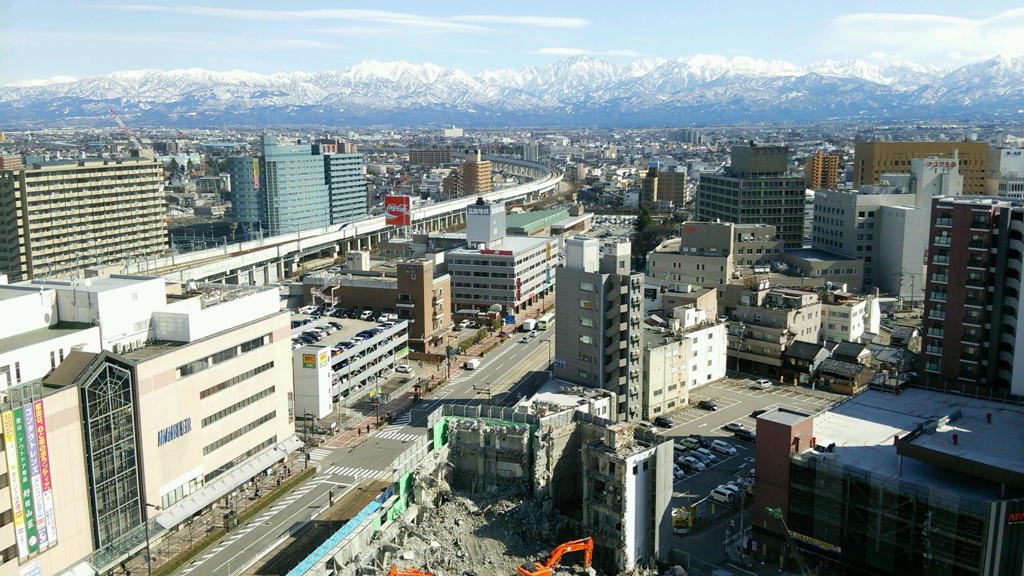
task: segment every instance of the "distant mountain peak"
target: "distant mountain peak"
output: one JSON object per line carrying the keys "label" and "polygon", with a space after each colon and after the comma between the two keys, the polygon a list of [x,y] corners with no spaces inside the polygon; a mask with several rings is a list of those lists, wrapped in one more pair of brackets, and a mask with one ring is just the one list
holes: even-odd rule
{"label": "distant mountain peak", "polygon": [[639,125],[713,122],[804,120],[886,117],[928,118],[955,115],[987,115],[1024,108],[1024,58],[996,57],[948,71],[899,60],[879,65],[857,60],[824,60],[800,67],[785,61],[703,54],[666,59],[646,58],[618,65],[590,55],[580,54],[540,67],[487,71],[473,75],[428,63],[365,61],[344,69],[267,75],[239,70],[218,72],[195,68],[169,70],[127,70],[80,80],[67,77],[25,81],[0,88],[0,116],[7,125],[66,125],[70,123],[108,123],[106,108],[113,106],[137,123],[207,125],[211,123],[268,124],[283,123],[416,125],[458,123],[465,125],[570,125],[574,124]]}

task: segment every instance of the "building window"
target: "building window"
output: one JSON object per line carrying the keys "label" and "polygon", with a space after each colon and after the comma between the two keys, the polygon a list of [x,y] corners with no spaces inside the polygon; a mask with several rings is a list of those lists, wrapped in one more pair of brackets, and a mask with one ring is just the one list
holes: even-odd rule
{"label": "building window", "polygon": [[579,342],[587,345],[592,344],[593,340],[594,339],[590,336],[586,335],[580,335],[579,338]]}
{"label": "building window", "polygon": [[584,300],[580,300],[580,307],[586,309],[594,309],[594,304],[592,301]]}
{"label": "building window", "polygon": [[593,319],[585,317],[580,317],[579,321],[580,325],[588,327],[593,327],[594,323]]}
{"label": "building window", "polygon": [[594,284],[593,283],[585,282],[581,282],[580,285],[580,290],[588,292],[594,292],[595,288]]}

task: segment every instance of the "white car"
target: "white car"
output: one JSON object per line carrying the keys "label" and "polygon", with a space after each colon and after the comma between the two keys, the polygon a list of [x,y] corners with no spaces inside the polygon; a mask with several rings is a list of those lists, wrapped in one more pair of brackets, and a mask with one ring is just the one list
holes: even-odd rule
{"label": "white car", "polygon": [[717,459],[716,455],[709,450],[705,448],[700,448],[694,451],[694,452],[698,453],[706,457],[709,461],[713,462]]}
{"label": "white car", "polygon": [[677,464],[673,464],[673,474],[676,479],[680,479],[684,477],[685,476],[685,472]]}
{"label": "white car", "polygon": [[737,455],[738,451],[733,447],[727,443],[723,441],[719,440],[715,440],[711,442],[711,450],[725,455],[732,456]]}
{"label": "white car", "polygon": [[529,334],[530,339],[535,338],[538,336],[538,331],[536,330],[532,330]]}
{"label": "white car", "polygon": [[770,390],[773,386],[772,381],[765,379],[759,379],[754,382],[753,388],[760,390]]}
{"label": "white car", "polygon": [[395,365],[395,371],[399,373],[412,373],[413,371],[411,366],[405,364]]}
{"label": "white car", "polygon": [[701,471],[706,469],[704,463],[691,456],[686,456],[688,457],[681,459],[689,465],[691,470],[696,470]]}

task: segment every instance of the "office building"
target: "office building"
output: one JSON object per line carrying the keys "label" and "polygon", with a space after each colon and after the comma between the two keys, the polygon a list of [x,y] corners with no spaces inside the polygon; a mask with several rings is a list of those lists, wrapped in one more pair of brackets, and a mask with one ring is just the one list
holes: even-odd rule
{"label": "office building", "polygon": [[986,181],[986,194],[990,196],[1000,196],[1016,198],[1024,198],[1024,150],[1017,148],[990,148],[988,154],[988,173]]}
{"label": "office building", "polygon": [[415,165],[433,165],[450,164],[453,162],[451,149],[409,149],[409,163]]}
{"label": "office building", "polygon": [[769,509],[779,510],[794,544],[814,573],[883,576],[931,576],[942,574],[981,576],[1020,573],[1024,568],[1024,504],[1024,468],[1016,455],[1024,450],[1019,432],[1024,423],[1022,413],[1010,404],[906,387],[896,394],[870,389],[815,416],[786,409],[774,409],[758,417],[755,462],[754,520],[746,551],[754,560],[794,574],[800,572],[780,522],[769,515]]}
{"label": "office building", "polygon": [[[105,573],[146,546],[147,532],[153,545],[198,512],[210,508],[236,488],[247,483],[302,444],[295,437],[290,381],[291,361],[288,312],[280,310],[277,290],[214,286],[167,286],[162,278],[105,275],[91,278],[89,283],[42,281],[3,287],[4,302],[18,302],[21,316],[37,328],[19,336],[27,343],[14,351],[25,370],[7,389],[0,403],[8,443],[8,469],[21,476],[21,483],[36,481],[36,467],[20,467],[22,458],[50,463],[50,470],[40,472],[53,489],[18,493],[7,486],[0,490],[0,508],[25,512],[8,531],[0,531],[0,547],[7,559],[20,559],[0,567],[1,574],[25,574],[24,569],[37,566],[41,573]],[[36,364],[50,352],[64,359],[39,377]],[[37,430],[36,441],[21,438],[20,427]],[[72,327],[94,325],[61,335]],[[33,298],[23,298],[18,291],[29,291]]]}
{"label": "office building", "polygon": [[734,146],[731,151],[732,163],[723,174],[712,174],[702,175],[697,189],[697,220],[731,222],[741,224],[767,224],[775,227],[786,248],[801,248],[803,243],[805,204],[805,180],[801,177],[788,176],[788,148],[784,146]]}
{"label": "office building", "polygon": [[806,187],[810,189],[834,189],[838,187],[839,177],[839,156],[829,155],[825,155],[820,149],[815,155],[807,157],[806,162],[805,176],[806,180]]}
{"label": "office building", "polygon": [[466,248],[457,248],[446,253],[446,261],[451,278],[452,310],[456,312],[465,311],[469,315],[496,307],[506,314],[513,314],[542,299],[554,289],[554,256],[559,252],[557,239],[547,237],[532,236],[528,237],[506,236],[505,204],[488,204],[481,199],[467,207],[466,224]]}
{"label": "office building", "polygon": [[910,160],[934,157],[950,159],[957,156],[959,172],[963,177],[963,195],[978,195],[985,194],[989,146],[987,142],[964,142],[857,142],[855,146],[853,173],[853,187],[858,188],[868,185],[879,185],[885,174],[910,172],[912,164]]}
{"label": "office building", "polygon": [[167,233],[164,221],[166,204],[161,189],[163,177],[161,165],[151,160],[135,158],[118,159],[92,159],[35,164],[28,168],[0,171],[0,203],[6,207],[0,218],[0,270],[4,270],[12,281],[39,276],[70,277],[95,264],[135,262],[162,255],[167,249]]}
{"label": "office building", "polygon": [[463,162],[458,169],[458,196],[469,196],[489,193],[492,189],[492,170],[491,161],[483,160],[480,151],[472,153],[467,153]]}
{"label": "office building", "polygon": [[1021,239],[1024,235],[1024,205],[1018,200],[984,197],[972,198],[936,198],[933,206],[928,248],[927,278],[922,340],[922,379],[929,384],[959,386],[966,384],[996,388],[1024,396],[1024,364],[1015,358],[1015,348],[1021,345],[1024,328],[1019,322],[1020,274],[1023,265]]}
{"label": "office building", "polygon": [[960,196],[964,181],[959,174],[957,158],[943,159],[933,157],[911,159],[909,174],[886,174],[881,186],[865,186],[858,190],[820,190],[815,192],[813,225],[811,234],[813,246],[863,260],[864,286],[899,296],[909,301],[918,302],[924,297],[923,266],[931,202],[934,197]]}
{"label": "office building", "polygon": [[781,374],[782,354],[796,341],[818,344],[821,321],[821,304],[816,293],[787,289],[769,289],[766,282],[753,289],[745,291],[743,298],[736,307],[729,323],[729,368],[777,377]]}
{"label": "office building", "polygon": [[254,229],[261,230],[270,235],[278,235],[337,224],[363,217],[366,213],[365,184],[362,177],[362,155],[338,152],[340,144],[333,140],[324,140],[315,145],[305,144],[279,145],[276,137],[264,134],[261,138],[261,157],[234,157],[227,159],[232,185],[231,194],[234,220]]}
{"label": "office building", "polygon": [[666,133],[666,140],[670,142],[676,142],[690,144],[704,144],[704,137],[698,130],[692,129],[683,129],[681,130],[671,130]]}
{"label": "office building", "polygon": [[576,237],[566,240],[566,265],[556,269],[557,286],[556,299],[555,377],[584,386],[609,390],[617,394],[619,403],[612,419],[632,421],[641,418],[642,398],[642,358],[641,339],[643,311],[643,274],[630,274],[630,243],[605,244],[602,261],[597,239]]}
{"label": "office building", "polygon": [[649,422],[658,417],[688,404],[691,390],[725,377],[726,371],[727,328],[725,324],[715,322],[713,317],[698,308],[681,307],[675,309],[667,327],[644,325],[642,333],[643,363],[643,399],[642,418]]}
{"label": "office building", "polygon": [[312,154],[323,156],[324,179],[328,189],[329,225],[338,225],[365,217],[367,213],[366,184],[363,174],[363,157],[361,153],[345,152],[346,143],[327,139],[329,140],[318,140],[312,147]]}
{"label": "office building", "polygon": [[640,200],[642,205],[652,206],[659,202],[659,206],[681,207],[687,202],[686,191],[686,172],[677,172],[661,171],[659,162],[651,162],[645,175],[641,181]]}
{"label": "office building", "polygon": [[464,134],[464,130],[453,125],[449,128],[443,128],[442,133],[443,137],[448,138],[461,138]]}
{"label": "office building", "polygon": [[686,222],[681,226],[682,234],[680,238],[666,240],[648,254],[648,275],[675,285],[697,284],[705,287],[721,290],[733,279],[758,273],[767,273],[772,263],[780,259],[786,245],[777,233],[775,226],[759,224],[736,224],[729,222]]}

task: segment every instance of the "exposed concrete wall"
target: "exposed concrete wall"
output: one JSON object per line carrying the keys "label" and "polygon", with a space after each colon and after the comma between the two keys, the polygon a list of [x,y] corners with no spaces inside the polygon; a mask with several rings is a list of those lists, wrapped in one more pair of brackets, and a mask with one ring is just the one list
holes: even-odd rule
{"label": "exposed concrete wall", "polygon": [[483,420],[463,418],[452,418],[449,422],[449,461],[454,466],[453,481],[457,487],[489,488],[523,482],[525,488],[532,474],[531,441],[531,428],[527,425],[488,423]]}

